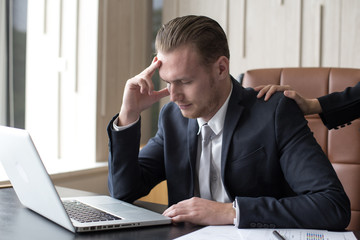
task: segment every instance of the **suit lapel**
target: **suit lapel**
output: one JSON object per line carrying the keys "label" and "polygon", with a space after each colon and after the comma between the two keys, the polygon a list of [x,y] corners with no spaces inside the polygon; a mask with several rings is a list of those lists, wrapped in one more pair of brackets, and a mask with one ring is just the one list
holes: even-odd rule
{"label": "suit lapel", "polygon": [[[244,107],[240,103],[242,98],[243,92],[243,88],[237,81],[232,78],[233,86],[233,90],[229,102],[224,124],[223,133],[222,151],[221,160],[221,173],[223,182],[225,183],[224,179],[226,162],[228,157],[228,153],[230,144],[232,139],[233,133],[242,114]],[[198,141],[198,137],[197,133],[199,129],[196,119],[189,119],[187,132],[188,144],[188,156],[189,162],[191,169],[191,185],[189,190],[190,198],[194,192],[195,177],[196,171],[196,162]]]}
{"label": "suit lapel", "polygon": [[221,174],[223,182],[226,188],[224,176],[225,176],[225,168],[228,157],[229,148],[232,140],[233,134],[241,116],[244,108],[240,103],[242,98],[243,93],[243,89],[240,85],[236,80],[232,79],[233,84],[233,88],[231,96],[229,102],[226,114],[223,131],[222,151],[221,158]]}

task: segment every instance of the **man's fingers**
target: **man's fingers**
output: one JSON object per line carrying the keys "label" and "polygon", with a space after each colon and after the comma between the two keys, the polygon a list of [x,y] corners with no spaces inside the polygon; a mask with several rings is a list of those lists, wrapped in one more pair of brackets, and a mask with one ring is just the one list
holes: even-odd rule
{"label": "man's fingers", "polygon": [[167,88],[164,88],[156,92],[157,98],[157,100],[161,100],[160,99],[170,95],[170,94]]}
{"label": "man's fingers", "polygon": [[138,84],[140,88],[140,93],[143,94],[147,92],[150,94],[153,90],[153,84],[151,80],[149,81],[143,78],[141,78],[138,80]]}
{"label": "man's fingers", "polygon": [[184,222],[190,222],[194,221],[193,217],[191,213],[192,212],[187,209],[182,207],[181,204],[175,204],[164,211],[163,215],[171,218],[173,223]]}
{"label": "man's fingers", "polygon": [[188,199],[178,202],[178,203],[173,205],[166,209],[163,213],[163,215],[170,217],[172,217],[183,214],[184,212],[188,211],[190,206],[188,206],[188,203],[191,201]]}
{"label": "man's fingers", "polygon": [[168,216],[168,215],[172,208],[172,206],[168,208],[162,213],[162,215],[167,216]]}
{"label": "man's fingers", "polygon": [[[156,56],[151,64],[151,65],[138,75],[138,77],[146,82],[146,86],[144,83],[139,84],[141,88],[141,93],[145,93],[145,90],[147,90],[149,95],[151,94],[154,89],[153,80],[152,82],[152,77],[154,73],[161,65],[161,61],[157,60]],[[145,88],[142,88],[143,87]]]}
{"label": "man's fingers", "polygon": [[147,76],[151,78],[157,68],[158,69],[161,65],[161,61],[157,60],[157,58],[154,58],[153,62],[140,74],[143,75]]}

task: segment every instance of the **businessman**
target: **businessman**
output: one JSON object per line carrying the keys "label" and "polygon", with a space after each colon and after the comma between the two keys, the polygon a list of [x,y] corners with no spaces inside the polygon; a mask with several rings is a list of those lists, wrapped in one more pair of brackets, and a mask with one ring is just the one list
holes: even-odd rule
{"label": "businessman", "polygon": [[[149,193],[152,188],[163,180],[167,180],[169,207],[163,214],[172,218],[173,222],[187,222],[204,225],[232,224],[240,228],[258,227],[269,228],[298,228],[343,229],[348,225],[350,218],[350,203],[332,166],[311,133],[301,111],[294,102],[280,94],[275,94],[267,103],[257,98],[257,91],[242,88],[229,74],[229,61],[230,57],[226,35],[218,23],[210,18],[201,16],[184,16],[172,20],[159,29],[156,39],[157,55],[149,66],[143,72],[127,81],[119,113],[110,122],[107,129],[109,137],[109,172],[108,183],[111,196],[131,202]],[[139,152],[141,120],[140,113],[162,98],[169,95],[171,102],[163,107],[160,113],[157,133]],[[167,83],[167,88],[155,91],[151,77],[157,69],[162,80]]]}

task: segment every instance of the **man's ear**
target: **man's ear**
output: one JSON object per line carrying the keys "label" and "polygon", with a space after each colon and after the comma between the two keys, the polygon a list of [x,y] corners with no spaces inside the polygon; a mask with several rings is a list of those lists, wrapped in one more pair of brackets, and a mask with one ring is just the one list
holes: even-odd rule
{"label": "man's ear", "polygon": [[229,73],[229,59],[227,57],[223,56],[222,56],[220,57],[219,57],[215,64],[216,68],[216,72],[218,76],[222,79],[226,79],[228,77]]}

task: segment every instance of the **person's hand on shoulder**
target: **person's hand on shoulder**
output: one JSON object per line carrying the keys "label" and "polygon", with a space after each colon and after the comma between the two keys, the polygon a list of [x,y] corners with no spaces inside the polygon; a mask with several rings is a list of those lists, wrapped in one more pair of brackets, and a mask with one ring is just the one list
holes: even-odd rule
{"label": "person's hand on shoulder", "polygon": [[265,101],[269,100],[272,95],[276,92],[279,91],[283,91],[285,96],[294,100],[305,115],[312,114],[321,113],[322,111],[321,106],[317,98],[311,99],[307,99],[303,97],[289,86],[290,85],[261,85],[254,88],[255,91],[259,91],[257,97],[260,98],[264,96],[264,101]]}

